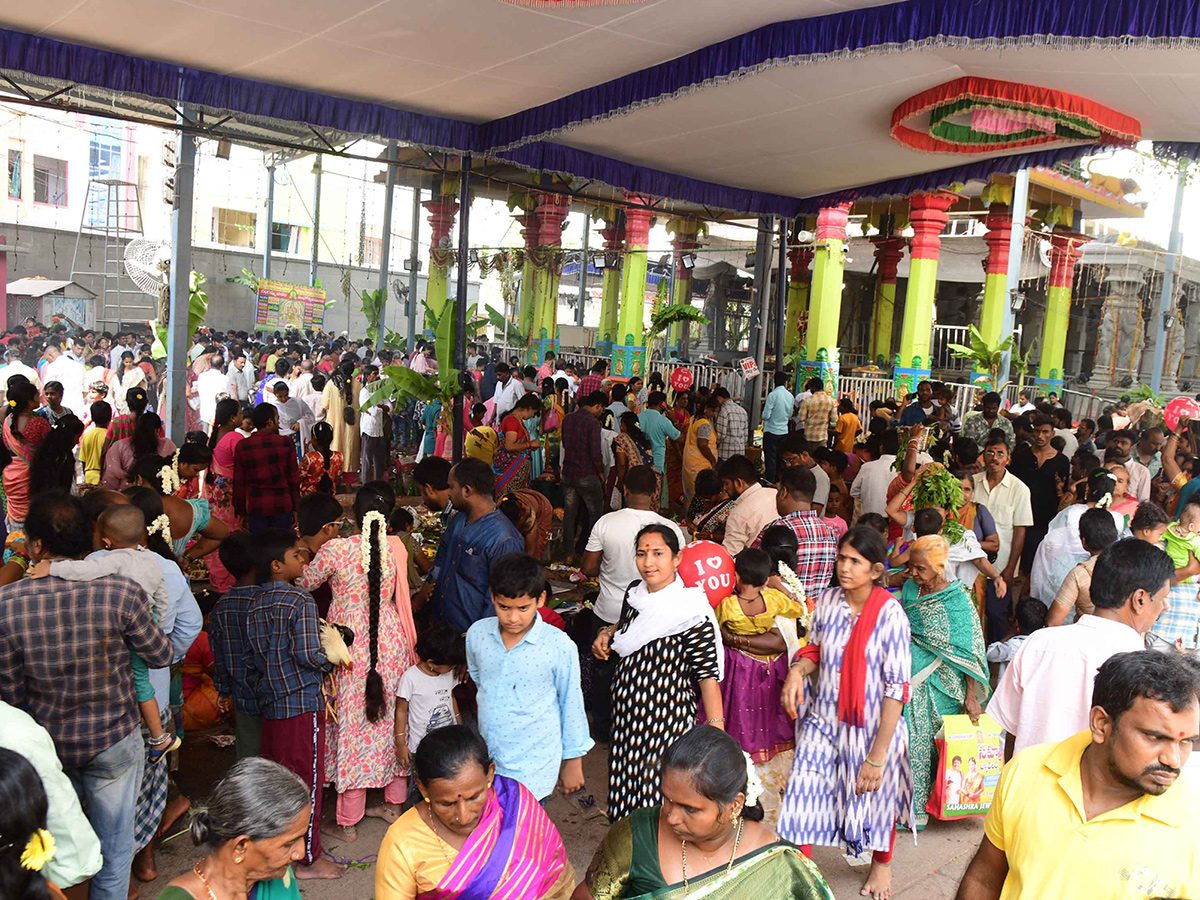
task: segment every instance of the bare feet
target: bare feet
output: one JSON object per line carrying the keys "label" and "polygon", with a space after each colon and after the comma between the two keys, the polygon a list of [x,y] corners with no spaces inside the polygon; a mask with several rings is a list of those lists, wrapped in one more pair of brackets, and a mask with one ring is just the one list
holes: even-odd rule
{"label": "bare feet", "polygon": [[390,824],[395,822],[399,818],[400,812],[398,806],[387,803],[383,803],[377,806],[369,807],[365,808],[365,816],[381,819]]}
{"label": "bare feet", "polygon": [[134,855],[132,873],[136,880],[145,883],[154,881],[158,876],[153,841]]}
{"label": "bare feet", "polygon": [[181,794],[178,794],[168,800],[160,826],[157,833],[160,836],[164,835],[181,816],[189,810],[191,804],[189,799]]}
{"label": "bare feet", "polygon": [[328,825],[321,828],[322,833],[343,842],[350,843],[355,842],[358,836],[357,831],[355,826],[348,826]]}
{"label": "bare feet", "polygon": [[873,860],[867,880],[860,891],[860,896],[871,897],[875,900],[889,900],[892,891],[890,863],[881,863]]}
{"label": "bare feet", "polygon": [[139,887],[137,881],[131,878],[127,893],[127,900],[138,900],[139,896]]}
{"label": "bare feet", "polygon": [[294,872],[298,880],[319,879],[339,879],[345,874],[345,867],[339,865],[325,857],[319,857],[311,866],[299,865],[294,867]]}

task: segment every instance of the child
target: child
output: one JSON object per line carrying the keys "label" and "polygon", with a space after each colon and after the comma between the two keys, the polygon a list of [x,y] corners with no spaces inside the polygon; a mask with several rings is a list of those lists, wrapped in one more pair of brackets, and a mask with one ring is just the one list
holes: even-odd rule
{"label": "child", "polygon": [[495,429],[485,424],[488,413],[487,405],[481,403],[476,403],[471,407],[470,427],[464,439],[464,452],[466,456],[477,458],[491,465],[499,442],[498,435]]}
{"label": "child", "polygon": [[298,878],[339,877],[344,869],[321,855],[320,833],[326,739],[324,705],[321,690],[323,678],[333,668],[320,643],[317,608],[311,594],[291,584],[302,574],[306,562],[298,537],[288,529],[264,529],[253,534],[255,569],[261,586],[246,615],[250,662],[249,678],[261,716],[261,755],[284,766],[304,780],[311,792],[311,812],[305,836],[304,866],[297,869]]}
{"label": "child", "polygon": [[408,584],[414,587],[423,583],[424,575],[420,572],[416,560],[416,556],[420,549],[414,551],[413,532],[415,528],[415,520],[411,512],[406,507],[398,506],[389,514],[388,525],[388,532],[400,538],[407,552],[408,560]]}
{"label": "child", "polygon": [[795,725],[780,704],[781,686],[788,672],[788,645],[776,620],[799,620],[808,610],[781,591],[766,586],[775,570],[771,556],[763,549],[747,548],[735,557],[736,590],[714,610],[724,641],[725,675],[720,685],[727,731],[754,760],[766,788],[762,798],[768,824],[776,819],[793,757]]}
{"label": "child", "polygon": [[877,513],[865,513],[859,517],[856,524],[870,528],[878,532],[884,539],[886,544],[889,539],[888,521],[886,517]]}
{"label": "child", "polygon": [[1200,625],[1200,600],[1197,595],[1197,577],[1200,573],[1200,500],[1194,500],[1187,503],[1179,514],[1179,521],[1166,529],[1162,546],[1170,557],[1175,568],[1175,579],[1168,596],[1165,610],[1151,628],[1151,634],[1175,645],[1186,652],[1197,648]]}
{"label": "child", "polygon": [[1062,582],[1045,619],[1045,626],[1052,627],[1063,624],[1074,610],[1077,616],[1093,614],[1095,608],[1090,599],[1090,589],[1093,572],[1098,556],[1118,540],[1119,536],[1113,517],[1106,509],[1095,508],[1085,511],[1078,521],[1079,537],[1084,549],[1090,554],[1090,558],[1072,568]]}
{"label": "child", "polygon": [[1167,528],[1170,523],[1170,518],[1162,508],[1155,503],[1147,502],[1139,505],[1130,522],[1129,527],[1133,537],[1157,545],[1162,541]]}
{"label": "child", "polygon": [[446,623],[434,623],[417,636],[416,651],[419,661],[404,672],[399,683],[395,711],[395,726],[397,761],[402,768],[410,769],[411,755],[429,731],[460,722],[461,718],[452,692],[458,682],[452,670],[466,662],[464,638]]}
{"label": "child", "polygon": [[112,415],[112,408],[107,402],[98,401],[91,406],[91,424],[85,431],[80,441],[79,457],[84,469],[84,480],[86,484],[99,484],[103,457],[103,449]]}
{"label": "child", "polygon": [[987,649],[987,658],[990,663],[999,664],[997,683],[1003,678],[1009,663],[1015,656],[1019,648],[1030,635],[1046,625],[1047,609],[1043,602],[1037,598],[1027,597],[1018,603],[1015,612],[1018,629],[1018,634],[1003,641],[993,642]]}
{"label": "child", "polygon": [[508,554],[496,560],[490,572],[490,589],[496,616],[479,620],[467,631],[466,646],[469,671],[478,689],[479,727],[496,763],[496,772],[522,782],[540,800],[551,795],[557,779],[565,795],[584,788],[582,757],[594,746],[584,709],[578,650],[567,634],[546,624],[538,613],[547,598],[548,587],[541,563],[524,554]]}
{"label": "child", "polygon": [[[97,519],[97,528],[104,550],[101,555],[94,554],[83,560],[41,560],[31,571],[32,578],[40,578],[49,575],[73,581],[89,581],[108,576],[121,575],[131,579],[143,587],[149,596],[151,613],[156,623],[162,622],[168,611],[169,597],[157,555],[141,546],[147,539],[145,518],[141,510],[132,505],[113,505],[106,508]],[[181,747],[178,736],[164,732],[159,707],[146,665],[139,655],[131,651],[131,665],[139,708],[150,735],[148,742],[150,763],[158,763],[167,753]],[[157,522],[151,526],[164,527]]]}
{"label": "child", "polygon": [[[306,562],[311,560],[325,543],[340,536],[340,528],[345,511],[333,495],[319,492],[301,497],[297,507],[297,520],[301,551],[306,557]],[[312,594],[316,603],[319,616],[325,619],[332,601],[332,588],[327,581],[313,590]]]}
{"label": "child", "polygon": [[214,659],[214,684],[218,692],[218,708],[223,712],[234,711],[237,759],[259,755],[261,743],[261,721],[255,693],[247,678],[250,665],[247,632],[247,613],[259,590],[253,559],[253,544],[248,532],[233,532],[223,540],[218,550],[219,559],[235,580],[234,585],[216,604],[209,618],[208,633]]}

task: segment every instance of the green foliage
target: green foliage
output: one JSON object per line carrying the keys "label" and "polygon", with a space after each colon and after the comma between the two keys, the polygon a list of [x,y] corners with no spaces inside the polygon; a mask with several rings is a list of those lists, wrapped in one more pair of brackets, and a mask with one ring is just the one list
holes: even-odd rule
{"label": "green foliage", "polygon": [[374,346],[378,338],[379,321],[387,299],[387,292],[385,288],[381,288],[374,291],[363,290],[361,297],[361,310],[367,321],[367,336]]}
{"label": "green foliage", "polygon": [[924,470],[917,479],[912,492],[913,509],[918,510],[930,507],[938,507],[946,511],[947,518],[943,525],[942,533],[951,544],[956,544],[962,540],[964,530],[962,525],[952,518],[955,511],[962,506],[963,498],[959,480],[941,464],[935,463]]}
{"label": "green foliage", "polygon": [[1014,345],[1014,336],[1010,335],[990,345],[976,326],[970,325],[969,330],[971,345],[950,344],[946,345],[955,358],[972,361],[976,370],[989,372],[991,389],[998,392],[1004,388],[999,382],[999,374],[1002,363],[1003,354],[1012,350]]}
{"label": "green foliage", "polygon": [[699,311],[689,304],[672,304],[659,309],[652,314],[649,328],[644,332],[647,343],[656,336],[667,331],[669,327],[677,323],[697,323],[701,325],[708,325],[710,320]]}
{"label": "green foliage", "polygon": [[[188,339],[204,324],[208,308],[208,297],[202,286],[207,280],[203,274],[193,271],[190,274],[190,286],[188,320]],[[167,356],[168,333],[167,327],[159,324],[157,319],[148,322],[155,336],[150,350],[154,359],[161,359]]]}
{"label": "green foliage", "polygon": [[1166,397],[1162,394],[1154,392],[1150,386],[1142,384],[1138,384],[1126,393],[1131,403],[1142,402],[1148,401],[1160,408],[1164,408],[1167,402]]}
{"label": "green foliage", "polygon": [[260,279],[250,269],[242,268],[240,275],[234,276],[227,279],[229,282],[239,284],[245,286],[254,294],[258,294]]}
{"label": "green foliage", "polygon": [[459,386],[461,371],[450,364],[454,347],[454,312],[456,301],[450,300],[439,318],[435,339],[435,353],[439,366],[436,378],[427,378],[409,368],[401,366],[388,366],[383,368],[380,379],[362,408],[369,409],[386,400],[393,401],[393,408],[396,402],[411,397],[424,402],[436,400],[441,402],[443,409],[448,409],[461,390]]}

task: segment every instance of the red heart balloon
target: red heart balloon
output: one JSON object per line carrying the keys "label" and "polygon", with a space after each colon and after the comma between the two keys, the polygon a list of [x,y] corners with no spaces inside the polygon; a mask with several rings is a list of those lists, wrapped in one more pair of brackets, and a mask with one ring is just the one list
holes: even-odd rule
{"label": "red heart balloon", "polygon": [[694,541],[683,548],[678,573],[688,587],[701,587],[705,592],[710,603],[714,608],[734,592],[736,583],[734,560],[721,545],[711,541]]}
{"label": "red heart balloon", "polygon": [[1173,431],[1177,428],[1179,420],[1182,416],[1187,416],[1192,419],[1200,419],[1200,403],[1190,397],[1177,397],[1169,402],[1164,409],[1164,421],[1168,429]]}
{"label": "red heart balloon", "polygon": [[693,382],[693,375],[690,369],[681,367],[672,371],[670,375],[670,383],[672,388],[677,392],[689,390]]}

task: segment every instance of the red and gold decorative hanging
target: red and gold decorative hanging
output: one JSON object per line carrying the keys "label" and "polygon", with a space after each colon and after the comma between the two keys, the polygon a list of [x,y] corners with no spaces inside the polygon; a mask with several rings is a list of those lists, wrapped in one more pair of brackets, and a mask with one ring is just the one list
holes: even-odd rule
{"label": "red and gold decorative hanging", "polygon": [[892,115],[891,136],[897,141],[918,151],[975,154],[1061,142],[1090,143],[1108,146],[1132,146],[1141,139],[1141,122],[1086,98],[1056,90],[986,78],[963,77],[919,93],[898,106]]}

